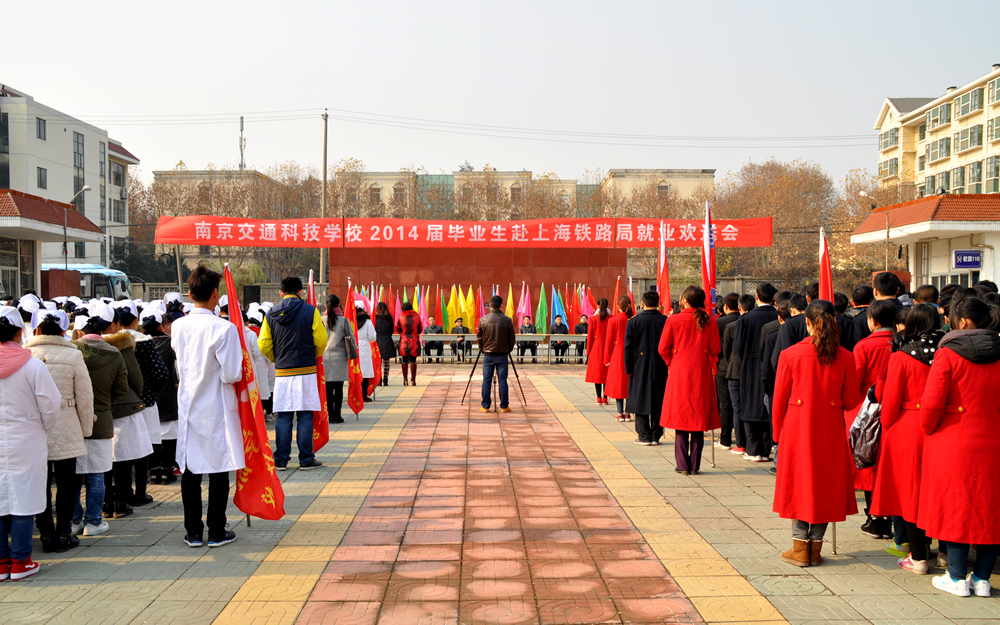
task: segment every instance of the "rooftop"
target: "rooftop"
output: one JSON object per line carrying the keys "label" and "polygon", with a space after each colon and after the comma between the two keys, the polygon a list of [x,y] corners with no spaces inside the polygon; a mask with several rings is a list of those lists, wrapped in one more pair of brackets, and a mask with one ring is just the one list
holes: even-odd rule
{"label": "rooftop", "polygon": [[1000,220],[1000,194],[946,194],[930,196],[902,203],[878,208],[852,233],[851,237],[874,232],[884,232],[887,228],[895,228],[928,222],[995,222]]}

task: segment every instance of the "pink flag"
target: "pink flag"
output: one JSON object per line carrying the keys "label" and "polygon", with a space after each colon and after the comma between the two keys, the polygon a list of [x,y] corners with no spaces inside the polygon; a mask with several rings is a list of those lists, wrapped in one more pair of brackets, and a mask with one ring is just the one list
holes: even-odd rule
{"label": "pink flag", "polygon": [[399,298],[398,292],[397,291],[395,302],[394,312],[395,311],[394,317],[397,321],[401,318],[402,314],[401,302]]}
{"label": "pink flag", "polygon": [[522,292],[517,311],[517,315],[518,319],[514,320],[516,325],[519,325],[524,316],[530,316],[534,313],[531,306],[530,293],[530,288],[526,287],[526,283],[522,282]]}

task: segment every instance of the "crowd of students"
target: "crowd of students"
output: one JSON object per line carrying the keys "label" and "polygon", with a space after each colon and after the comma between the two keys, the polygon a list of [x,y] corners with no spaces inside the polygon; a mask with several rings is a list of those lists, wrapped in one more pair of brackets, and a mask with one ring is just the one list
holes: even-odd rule
{"label": "crowd of students", "polygon": [[[598,405],[615,398],[617,421],[635,421],[636,444],[657,446],[665,429],[674,429],[676,470],[690,475],[699,473],[705,431],[722,429],[714,444],[753,464],[775,462],[774,512],[792,521],[792,548],[781,555],[784,561],[800,566],[819,565],[827,526],[858,512],[856,491],[863,491],[867,518],[860,529],[868,536],[890,540],[886,549],[904,570],[926,575],[932,538],[938,541],[937,564],[947,572],[932,579],[934,587],[961,596],[988,596],[990,575],[1000,550],[1000,456],[995,451],[1000,442],[993,420],[1000,411],[1000,398],[984,391],[1000,380],[1000,296],[994,283],[983,281],[972,288],[923,286],[909,294],[894,273],[877,273],[871,286],[860,286],[829,301],[821,300],[817,283],[800,292],[778,291],[769,282],[758,285],[754,296],[731,293],[718,300],[715,323],[708,321],[704,290],[688,286],[680,300],[680,314],[661,315],[656,292],[644,294],[638,315],[627,296],[618,301],[615,315],[603,299],[589,325],[587,382],[595,384]],[[849,432],[862,409],[880,408],[881,435],[876,465],[858,470],[849,443]],[[971,573],[967,569],[971,547],[976,553]]]}

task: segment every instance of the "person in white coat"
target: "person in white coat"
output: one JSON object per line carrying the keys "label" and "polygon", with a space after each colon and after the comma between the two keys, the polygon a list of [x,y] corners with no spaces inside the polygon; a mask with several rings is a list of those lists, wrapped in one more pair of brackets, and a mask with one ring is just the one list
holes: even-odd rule
{"label": "person in white coat", "polygon": [[31,351],[21,347],[24,324],[18,309],[0,306],[0,538],[0,580],[25,578],[38,573],[38,565],[31,560],[33,516],[45,510],[45,490],[48,470],[47,459],[47,433],[54,428],[59,419],[61,395],[46,366],[39,360],[32,357]]}
{"label": "person in white coat", "polygon": [[199,265],[188,278],[189,294],[196,305],[189,315],[174,322],[171,331],[171,345],[177,356],[178,380],[178,431],[176,460],[182,473],[181,483],[185,531],[184,542],[193,548],[204,545],[201,486],[204,474],[209,476],[207,522],[209,547],[217,547],[236,541],[236,534],[226,529],[226,511],[229,495],[229,472],[244,469],[245,461],[242,433],[234,384],[241,379],[243,358],[239,335],[233,323],[215,316],[214,309],[218,302],[221,275]]}
{"label": "person in white coat", "polygon": [[373,388],[374,368],[371,346],[371,342],[376,341],[377,335],[374,326],[365,310],[359,306],[356,310],[358,327],[357,338],[359,360],[363,381],[362,386],[365,402],[372,402],[373,398],[369,395]]}

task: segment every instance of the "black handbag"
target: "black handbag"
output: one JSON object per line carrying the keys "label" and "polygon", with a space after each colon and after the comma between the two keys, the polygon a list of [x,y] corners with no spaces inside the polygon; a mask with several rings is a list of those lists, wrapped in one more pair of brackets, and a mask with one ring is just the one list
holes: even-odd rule
{"label": "black handbag", "polygon": [[857,416],[850,429],[849,436],[849,442],[854,463],[858,470],[874,466],[877,462],[881,437],[880,404],[874,403],[866,396]]}
{"label": "black handbag", "polygon": [[354,340],[352,327],[349,321],[343,319],[347,329],[345,333],[344,339],[347,355],[347,360],[350,361],[359,358],[359,354]]}

